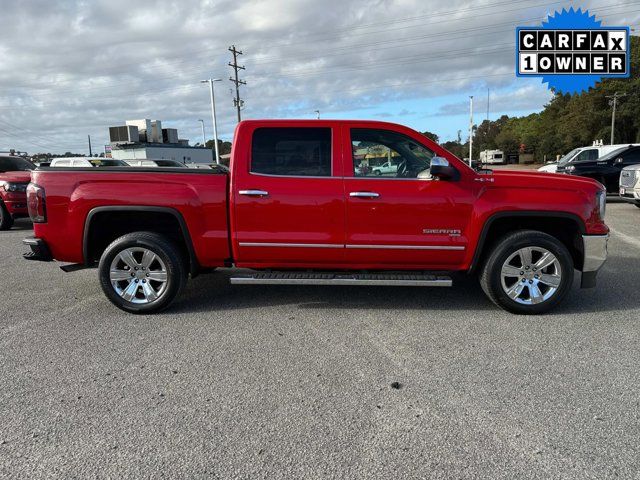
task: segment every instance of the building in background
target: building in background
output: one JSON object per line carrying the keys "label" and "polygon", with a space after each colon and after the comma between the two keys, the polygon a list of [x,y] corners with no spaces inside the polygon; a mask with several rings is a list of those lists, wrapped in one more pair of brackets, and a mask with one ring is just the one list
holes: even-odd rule
{"label": "building in background", "polygon": [[140,159],[165,159],[178,161],[184,163],[197,163],[210,164],[214,163],[213,152],[210,148],[190,146],[188,140],[178,138],[178,129],[170,128],[163,128],[160,120],[141,119],[143,120],[126,120],[125,125],[109,127],[111,158],[123,160]]}

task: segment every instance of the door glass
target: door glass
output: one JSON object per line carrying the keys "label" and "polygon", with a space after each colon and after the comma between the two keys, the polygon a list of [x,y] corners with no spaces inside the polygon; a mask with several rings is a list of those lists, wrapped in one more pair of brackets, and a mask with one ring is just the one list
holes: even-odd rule
{"label": "door glass", "polygon": [[353,173],[355,177],[398,178],[430,178],[428,174],[431,160],[436,154],[409,137],[392,131],[375,129],[352,129],[351,134],[353,161]]}
{"label": "door glass", "polygon": [[252,144],[251,172],[271,175],[294,176],[331,176],[331,128],[273,128],[259,128],[253,133]]}
{"label": "door glass", "polygon": [[577,155],[574,161],[577,162],[595,160],[598,158],[598,150],[596,149],[588,149],[581,152],[581,153]]}
{"label": "door glass", "polygon": [[631,150],[629,151],[625,154],[623,156],[624,162],[623,160],[623,165],[627,166],[630,165],[635,165],[639,163],[640,163],[640,149],[634,149],[636,150]]}

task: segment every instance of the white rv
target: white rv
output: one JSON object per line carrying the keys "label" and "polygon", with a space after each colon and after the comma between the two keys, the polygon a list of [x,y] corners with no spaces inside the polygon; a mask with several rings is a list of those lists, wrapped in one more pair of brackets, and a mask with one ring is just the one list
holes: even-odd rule
{"label": "white rv", "polygon": [[479,160],[481,164],[501,164],[505,163],[505,159],[504,152],[500,150],[486,150],[481,152],[480,153]]}

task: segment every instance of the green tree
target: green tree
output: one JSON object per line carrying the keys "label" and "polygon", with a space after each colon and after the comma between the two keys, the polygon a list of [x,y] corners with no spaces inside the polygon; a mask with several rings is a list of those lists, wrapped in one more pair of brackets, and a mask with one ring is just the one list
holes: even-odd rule
{"label": "green tree", "polygon": [[438,143],[439,143],[439,137],[437,134],[427,131],[423,132],[421,132],[422,134],[423,135],[435,142]]}

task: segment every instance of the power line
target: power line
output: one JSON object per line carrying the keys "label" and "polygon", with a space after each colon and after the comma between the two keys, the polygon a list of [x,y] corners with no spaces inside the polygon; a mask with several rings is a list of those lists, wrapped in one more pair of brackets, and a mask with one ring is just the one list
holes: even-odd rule
{"label": "power line", "polygon": [[[490,30],[503,25],[513,26],[514,21],[491,24],[467,29],[455,29],[456,34],[462,33],[475,32],[489,29]],[[131,81],[118,84],[114,84],[103,86],[98,86],[76,87],[71,90],[66,90],[70,93],[75,93],[79,91],[98,90],[105,90],[118,87],[124,85],[129,85]],[[634,2],[630,3],[605,6],[593,8],[590,11],[598,12],[611,9],[620,8],[629,5],[637,5],[637,3]],[[449,39],[458,37],[457,35],[452,37],[452,32],[448,31],[446,32],[434,33],[408,38],[430,38],[440,36],[445,36]],[[340,49],[351,49],[361,46],[369,46],[379,44],[387,44],[394,41],[404,41],[408,39],[390,40],[342,47]],[[466,20],[470,17],[460,17],[462,18],[451,19],[435,22],[429,22],[414,26],[408,27],[399,27],[406,28],[422,27],[433,24],[440,23],[448,23],[453,20],[458,21]],[[281,63],[277,56],[273,56],[265,57],[259,61],[254,62],[253,65],[260,65],[270,63]],[[157,79],[166,79],[183,77],[187,71],[182,70],[182,73],[155,77]],[[546,16],[523,19],[519,20],[518,23],[525,23],[531,21],[535,21],[546,18]],[[365,32],[379,34],[388,32],[396,29],[386,29],[373,32]],[[290,42],[288,43],[280,44],[282,46],[294,46],[300,42]],[[274,47],[279,45],[277,44],[266,44],[261,46],[272,49]],[[311,57],[317,57],[317,50],[308,52]],[[556,1],[537,6],[541,6],[550,5],[563,2]],[[491,13],[472,15],[473,18],[484,15],[494,15]],[[520,10],[525,7],[521,7],[517,9],[504,10],[500,12]],[[293,59],[297,61],[306,57],[294,57]],[[196,67],[199,73],[202,71],[202,67]],[[323,57],[332,56],[331,54],[323,54]],[[39,95],[52,95],[47,92]],[[275,58],[269,62],[264,59]],[[65,90],[55,93],[65,93]],[[632,12],[622,12],[619,14],[630,13]],[[159,67],[166,68],[167,64]],[[499,5],[503,3],[499,2],[494,5]],[[460,10],[462,11],[473,10],[471,9]],[[403,44],[396,46],[401,48]],[[335,37],[324,37],[329,39]],[[446,14],[452,12],[442,12]],[[361,35],[357,33],[353,35]],[[41,83],[38,87],[42,87]]]}
{"label": "power line", "polygon": [[[514,21],[509,22],[504,22],[464,29],[457,29],[454,35],[448,31],[396,40],[393,39],[359,45],[360,46],[370,46],[382,44],[387,44],[395,41],[402,42],[413,39],[421,39],[437,37],[445,37],[440,40],[434,40],[433,42],[415,43],[413,44],[430,44],[439,41],[449,41],[454,38],[468,36],[467,33],[473,32],[477,34],[478,31],[489,30],[489,33],[500,33],[495,31],[495,27],[506,25],[513,27]],[[71,90],[57,90],[54,92],[33,93],[29,96],[36,97],[47,97],[53,95],[62,95],[68,92],[75,94],[82,91],[107,90],[115,89],[131,85],[130,81],[122,83],[114,84],[103,86],[94,86],[76,87]],[[187,76],[189,71],[184,69],[181,73],[162,76],[155,76],[156,80],[166,80],[174,78],[181,78]],[[602,7],[590,10],[598,12],[615,8],[619,8],[628,5],[638,5],[635,3],[629,3]],[[258,61],[252,64],[259,65],[271,63],[280,63],[281,59],[271,61]],[[399,45],[380,48],[376,49],[376,51],[388,48],[403,48],[408,45],[401,43]],[[637,10],[617,13],[606,15],[600,15],[600,17],[605,17],[636,12]],[[538,20],[542,17],[537,17],[533,18],[519,20],[518,23],[524,23]],[[347,51],[343,53],[325,54],[323,58],[327,57],[344,55],[352,52]],[[352,49],[358,47],[353,45],[339,48],[341,49]],[[312,52],[308,52],[313,58],[317,58],[317,51]],[[305,57],[295,57],[294,60],[299,61],[305,59]],[[204,67],[198,67],[192,71],[202,71]],[[262,75],[271,75],[268,71]],[[156,91],[166,91],[169,89],[162,89]],[[135,96],[140,97],[145,95],[143,94]],[[152,91],[146,90],[147,94]],[[383,31],[375,33],[385,33]]]}

